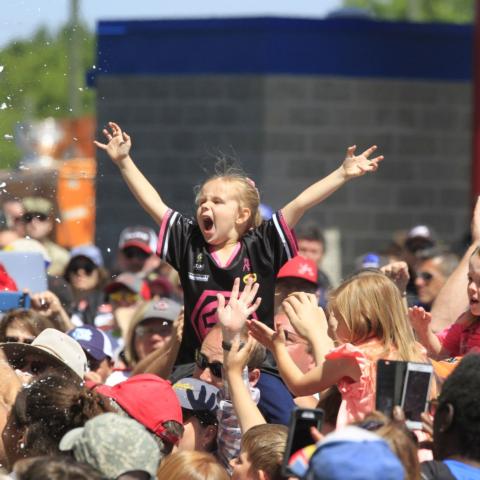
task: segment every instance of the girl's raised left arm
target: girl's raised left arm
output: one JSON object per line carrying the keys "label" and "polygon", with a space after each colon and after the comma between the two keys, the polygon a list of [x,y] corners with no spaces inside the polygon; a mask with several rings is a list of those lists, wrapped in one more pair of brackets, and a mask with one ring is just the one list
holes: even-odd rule
{"label": "girl's raised left arm", "polygon": [[377,170],[379,163],[384,158],[382,155],[369,159],[369,157],[376,151],[377,146],[372,146],[359,155],[355,155],[356,145],[347,148],[346,156],[341,166],[319,181],[310,186],[284,207],[282,209],[283,216],[290,228],[294,228],[305,212],[316,205],[321,202],[337,190],[349,180]]}

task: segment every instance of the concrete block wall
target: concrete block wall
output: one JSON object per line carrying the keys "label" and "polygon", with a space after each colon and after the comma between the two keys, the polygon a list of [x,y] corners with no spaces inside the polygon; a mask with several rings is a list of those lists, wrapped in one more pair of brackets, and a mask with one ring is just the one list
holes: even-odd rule
{"label": "concrete block wall", "polygon": [[[315,75],[106,75],[97,78],[98,130],[109,120],[118,121],[133,138],[133,156],[140,168],[159,190],[167,203],[180,211],[193,213],[193,189],[213,168],[215,154],[235,156],[260,187],[263,202],[279,208],[304,188],[340,165],[348,145],[357,144],[359,151],[375,142],[386,159],[377,173],[352,181],[306,216],[308,220],[317,221],[323,228],[338,228],[341,234],[344,272],[349,271],[357,255],[385,247],[394,231],[422,223],[430,224],[447,243],[458,240],[468,228],[471,154],[471,87],[469,82],[352,78]],[[97,189],[98,208],[97,233],[99,246],[115,250],[118,234],[123,227],[136,223],[153,224],[131,195],[116,169],[104,155],[100,153]]]}

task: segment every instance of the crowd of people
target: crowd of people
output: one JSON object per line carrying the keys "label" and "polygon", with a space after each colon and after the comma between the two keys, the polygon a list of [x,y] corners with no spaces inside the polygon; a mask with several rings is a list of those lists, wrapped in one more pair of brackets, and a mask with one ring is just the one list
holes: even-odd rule
{"label": "crowd of people", "polygon": [[[333,285],[321,266],[326,247],[320,228],[306,223],[293,230],[304,214],[350,180],[376,171],[383,157],[374,157],[375,145],[357,156],[352,146],[338,169],[308,188],[272,215],[261,218],[259,193],[254,182],[238,170],[225,166],[201,185],[196,195],[196,216],[193,220],[170,208],[136,166],[130,155],[131,139],[116,123],[110,123],[104,131],[107,143],[95,142],[113,160],[134,195],[158,226],[158,233],[146,226],[126,226],[119,236],[116,262],[107,269],[101,250],[94,245],[83,245],[68,251],[53,242],[54,206],[47,198],[31,197],[4,202],[0,246],[4,251],[37,252],[43,256],[48,290],[31,294],[31,307],[4,310],[0,325],[0,479],[108,479],[277,480],[285,478],[325,479],[480,479],[480,355],[475,352],[480,346],[480,201],[473,212],[470,243],[459,259],[426,225],[413,227],[381,252],[365,252],[358,257],[355,268],[339,285]],[[376,411],[377,360],[431,364],[434,370],[420,430],[407,428],[406,413],[397,404],[387,414]],[[322,423],[304,433],[304,448],[286,454],[298,408],[321,413]],[[8,293],[19,289],[7,268],[0,271],[1,289]]]}

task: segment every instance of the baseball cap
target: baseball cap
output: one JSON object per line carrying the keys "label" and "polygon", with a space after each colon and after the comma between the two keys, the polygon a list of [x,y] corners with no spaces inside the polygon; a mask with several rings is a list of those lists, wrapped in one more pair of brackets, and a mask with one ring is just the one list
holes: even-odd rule
{"label": "baseball cap", "polygon": [[121,233],[119,239],[119,244],[118,246],[120,250],[130,247],[137,247],[149,254],[152,254],[156,252],[157,244],[157,237],[154,231],[150,228],[143,226],[132,226],[124,229]]}
{"label": "baseball cap", "polygon": [[260,202],[259,208],[260,214],[263,220],[267,220],[271,219],[273,215],[273,211],[271,207],[265,204],[261,203]]}
{"label": "baseball cap", "polygon": [[99,361],[103,361],[106,357],[113,358],[113,354],[111,341],[105,333],[98,329],[90,325],[85,325],[72,329],[67,334],[78,342],[85,352],[89,353],[92,357]]}
{"label": "baseball cap", "polygon": [[180,313],[182,307],[179,303],[167,298],[159,298],[161,299],[149,301],[147,305],[140,321],[155,318],[161,319],[173,322],[177,318]]}
{"label": "baseball cap", "polygon": [[367,253],[367,254],[363,256],[361,264],[362,268],[380,268],[380,256],[374,253]]}
{"label": "baseball cap", "polygon": [[285,263],[279,271],[277,275],[277,279],[289,277],[293,277],[302,279],[310,282],[316,284],[318,283],[318,273],[317,266],[313,260],[305,258],[305,257],[298,255]]}
{"label": "baseball cap", "polygon": [[[315,480],[403,480],[406,476],[401,462],[381,437],[371,432],[355,426],[347,426],[326,436],[324,440],[318,443],[316,449],[311,458],[307,472],[296,472],[300,477]],[[290,460],[293,464],[295,454]]]}
{"label": "baseball cap", "polygon": [[173,385],[173,388],[182,408],[189,410],[209,412],[215,414],[218,408],[217,397],[219,391],[216,387],[201,380],[189,377],[181,379]]}
{"label": "baseball cap", "polygon": [[97,267],[102,267],[104,263],[102,254],[100,250],[97,246],[93,245],[82,245],[84,246],[79,246],[72,249],[70,253],[70,259],[73,259],[74,257],[81,256],[85,257],[92,261]]}
{"label": "baseball cap", "polygon": [[106,286],[104,290],[106,293],[110,293],[121,288],[127,288],[133,292],[138,294],[142,291],[143,285],[143,281],[139,276],[132,273],[125,272],[120,274],[116,277],[108,284]]}
{"label": "baseball cap", "polygon": [[111,387],[104,385],[100,385],[96,387],[96,391],[112,399],[124,410],[132,417],[139,422],[146,428],[160,437],[174,444],[178,442],[179,438],[167,432],[163,424],[167,421],[175,421],[183,425],[182,414],[180,404],[170,382],[152,374],[138,374],[116,385]]}
{"label": "baseball cap", "polygon": [[436,239],[432,229],[425,225],[417,225],[408,231],[405,241],[405,247],[409,250],[414,253],[420,250],[424,250],[433,247],[436,243]]}
{"label": "baseball cap", "polygon": [[72,451],[76,461],[86,463],[97,469],[105,478],[114,480],[124,473],[135,471],[145,471],[153,478],[155,478],[160,456],[159,449],[155,441],[142,425],[135,420],[113,413],[104,413],[86,422],[84,427],[72,429],[64,435],[60,442],[59,447],[60,451]]}
{"label": "baseball cap", "polygon": [[41,197],[25,197],[22,201],[23,208],[25,213],[39,213],[48,216],[52,213],[53,209],[53,203],[49,200],[45,198]]}
{"label": "baseball cap", "polygon": [[82,379],[87,370],[87,358],[82,348],[78,342],[66,334],[58,330],[51,328],[47,328],[36,337],[31,344],[18,343],[14,342],[0,344],[0,347],[4,352],[9,362],[25,355],[30,354],[41,354],[46,356],[60,367],[66,367]]}

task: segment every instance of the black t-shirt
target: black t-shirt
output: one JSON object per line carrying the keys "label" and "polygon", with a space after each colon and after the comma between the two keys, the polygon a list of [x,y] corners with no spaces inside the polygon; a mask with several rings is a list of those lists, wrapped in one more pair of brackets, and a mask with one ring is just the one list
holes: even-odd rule
{"label": "black t-shirt", "polygon": [[163,219],[160,230],[157,253],[178,271],[184,292],[185,316],[185,324],[182,344],[176,363],[187,363],[193,361],[195,349],[199,347],[208,332],[216,323],[217,293],[221,293],[228,299],[235,277],[241,277],[241,290],[251,275],[260,285],[258,295],[262,298],[262,302],[255,315],[260,320],[269,325],[273,325],[274,292],[276,275],[283,264],[298,253],[294,233],[289,229],[280,212],[275,213],[270,220],[264,222],[258,227],[249,231],[242,237],[228,262],[223,266],[219,266],[216,257],[203,237],[200,228],[195,220],[183,216],[179,213],[169,210]]}

